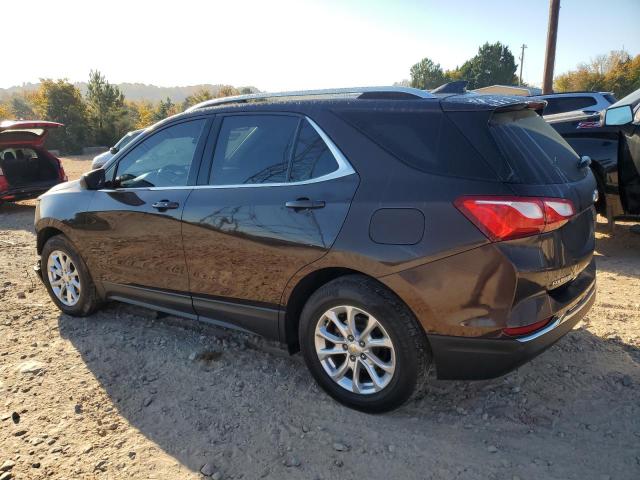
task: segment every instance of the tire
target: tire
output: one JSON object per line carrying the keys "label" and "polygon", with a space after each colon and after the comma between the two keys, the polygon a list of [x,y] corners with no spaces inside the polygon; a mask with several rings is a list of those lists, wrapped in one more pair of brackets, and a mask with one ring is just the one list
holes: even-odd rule
{"label": "tire", "polygon": [[[397,296],[377,281],[361,275],[349,275],[334,280],[319,288],[307,301],[301,315],[299,333],[299,339],[302,353],[308,367],[318,384],[337,401],[352,408],[370,413],[380,413],[395,409],[423,390],[432,358],[425,334],[411,311]],[[336,317],[348,334],[355,332],[353,341],[337,326]],[[354,321],[350,330],[347,319],[350,314]],[[360,370],[357,382],[353,380],[355,370]],[[379,325],[368,333],[372,321]],[[378,379],[374,382],[370,372],[374,365],[373,372]],[[325,356],[324,351],[336,352]],[[334,343],[326,338],[332,339],[340,342]],[[373,345],[387,345],[379,348]]]}
{"label": "tire", "polygon": [[[100,305],[100,300],[94,283],[83,259],[79,256],[71,242],[63,235],[57,235],[50,238],[43,247],[41,255],[41,264],[43,281],[52,300],[61,311],[72,316],[87,316],[93,313]],[[62,284],[69,283],[67,288],[60,287],[60,283],[52,286],[52,281],[59,280],[61,275],[51,273],[49,263],[50,257],[54,264],[63,267],[62,271],[54,267],[57,272],[63,271],[65,275]],[[66,293],[69,289],[72,293],[70,298]],[[75,287],[75,283],[79,283],[79,288]],[[56,264],[55,257],[59,258]],[[69,263],[64,261],[68,259]]]}

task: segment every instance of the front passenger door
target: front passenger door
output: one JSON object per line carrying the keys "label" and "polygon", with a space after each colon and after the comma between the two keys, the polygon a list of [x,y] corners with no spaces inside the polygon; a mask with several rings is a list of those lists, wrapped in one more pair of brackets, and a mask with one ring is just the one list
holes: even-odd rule
{"label": "front passenger door", "polygon": [[167,311],[194,314],[189,293],[187,272],[182,242],[181,218],[185,203],[191,192],[204,141],[203,134],[208,119],[200,118],[169,125],[145,137],[106,172],[107,188],[97,191],[87,214],[92,228],[87,229],[88,261],[92,272],[103,285],[109,298],[159,306]]}

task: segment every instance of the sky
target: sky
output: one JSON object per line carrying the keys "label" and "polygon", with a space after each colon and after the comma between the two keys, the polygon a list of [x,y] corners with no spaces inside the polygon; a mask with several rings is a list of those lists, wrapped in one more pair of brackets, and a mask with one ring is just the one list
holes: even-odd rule
{"label": "sky", "polygon": [[[256,87],[268,91],[355,86],[389,85],[409,77],[410,66],[427,56],[449,70],[473,56],[482,43],[500,41],[509,46],[519,64],[520,46],[526,43],[523,80],[538,87],[542,81],[549,1],[545,0],[386,0],[326,0],[126,1],[25,0],[2,3],[3,68],[0,73],[0,87],[4,88],[44,78],[66,78],[73,82],[87,80],[91,69],[100,70],[111,83],[136,82],[165,86],[180,86],[206,83]],[[640,0],[561,0],[555,74],[568,71],[600,54],[623,48],[633,55],[640,54]]]}

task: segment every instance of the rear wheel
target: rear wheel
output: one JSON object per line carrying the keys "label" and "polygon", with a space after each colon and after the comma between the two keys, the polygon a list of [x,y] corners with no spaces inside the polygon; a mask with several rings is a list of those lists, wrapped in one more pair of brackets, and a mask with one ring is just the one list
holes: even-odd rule
{"label": "rear wheel", "polygon": [[426,378],[431,358],[425,336],[412,313],[395,295],[376,281],[360,275],[350,275],[333,281],[322,287],[311,296],[301,313],[300,342],[302,352],[308,367],[319,385],[334,398],[347,406],[372,413],[388,411],[401,405],[417,392],[421,391]]}
{"label": "rear wheel", "polygon": [[95,311],[100,303],[94,283],[83,260],[76,252],[70,241],[64,235],[58,235],[49,239],[44,245],[41,256],[41,262],[43,279],[50,296],[59,309],[65,313],[75,316],[84,316],[89,315]]}

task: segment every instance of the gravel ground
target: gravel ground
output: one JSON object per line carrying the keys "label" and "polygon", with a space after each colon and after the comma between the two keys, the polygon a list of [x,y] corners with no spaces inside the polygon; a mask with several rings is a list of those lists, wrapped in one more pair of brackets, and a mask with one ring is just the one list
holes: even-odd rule
{"label": "gravel ground", "polygon": [[[117,478],[190,479],[194,478],[347,479],[357,478],[486,479],[640,479],[640,236],[629,232],[630,223],[621,223],[612,237],[600,223],[597,249],[599,288],[596,306],[579,326],[546,353],[506,377],[484,382],[429,382],[427,395],[388,415],[370,416],[341,407],[317,388],[298,355],[291,357],[260,338],[204,326],[115,303],[89,318],[77,319],[60,314],[30,269],[34,262],[33,201],[0,206],[0,480],[50,478]],[[71,179],[87,168],[87,158],[64,159]]]}

